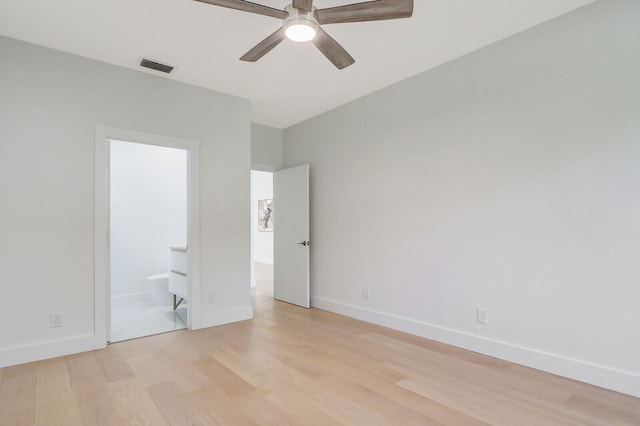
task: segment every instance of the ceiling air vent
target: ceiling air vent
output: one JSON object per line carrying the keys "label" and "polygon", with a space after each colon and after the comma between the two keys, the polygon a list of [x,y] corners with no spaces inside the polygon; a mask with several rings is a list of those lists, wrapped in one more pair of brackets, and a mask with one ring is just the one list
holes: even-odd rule
{"label": "ceiling air vent", "polygon": [[158,71],[166,73],[170,73],[173,71],[174,67],[169,65],[164,64],[147,59],[143,58],[140,63],[140,66]]}

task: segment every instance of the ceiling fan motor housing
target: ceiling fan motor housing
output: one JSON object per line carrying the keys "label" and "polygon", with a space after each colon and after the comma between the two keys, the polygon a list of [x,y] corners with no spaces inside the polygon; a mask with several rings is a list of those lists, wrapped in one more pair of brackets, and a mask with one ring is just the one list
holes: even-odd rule
{"label": "ceiling fan motor housing", "polygon": [[311,11],[306,11],[295,8],[291,5],[288,5],[285,9],[287,16],[284,20],[283,26],[285,30],[287,37],[295,41],[309,41],[314,37],[319,25],[317,19],[315,18],[316,8],[312,7]]}

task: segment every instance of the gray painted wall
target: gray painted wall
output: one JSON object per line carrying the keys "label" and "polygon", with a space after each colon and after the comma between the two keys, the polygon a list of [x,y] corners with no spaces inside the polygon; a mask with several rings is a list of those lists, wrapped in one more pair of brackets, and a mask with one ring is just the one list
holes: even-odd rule
{"label": "gray painted wall", "polygon": [[[202,312],[250,308],[250,233],[249,229],[250,105],[246,100],[13,40],[0,37],[0,214],[0,265],[4,303],[0,313],[0,350],[50,342],[71,342],[75,337],[93,334],[94,310],[94,142],[96,125],[106,126],[198,141],[200,145],[200,282],[202,294],[216,293],[216,304],[202,303]],[[49,329],[50,312],[62,312],[63,328]]]}
{"label": "gray painted wall", "polygon": [[[598,2],[290,128],[284,131],[284,166],[311,164],[311,286],[314,305],[640,396],[640,308],[640,79],[640,1]],[[488,325],[476,323],[476,309],[488,310]],[[371,289],[369,300],[361,298],[364,287]]]}
{"label": "gray painted wall", "polygon": [[251,159],[252,169],[264,171],[275,171],[282,168],[283,154],[283,130],[263,125],[251,123]]}

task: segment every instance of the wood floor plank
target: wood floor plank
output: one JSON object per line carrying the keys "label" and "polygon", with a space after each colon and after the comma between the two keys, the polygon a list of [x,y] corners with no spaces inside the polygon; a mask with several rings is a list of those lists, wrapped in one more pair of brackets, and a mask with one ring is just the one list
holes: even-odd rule
{"label": "wood floor plank", "polygon": [[0,369],[0,424],[73,425],[117,424],[182,425],[376,425],[380,424],[425,425],[542,425],[619,426],[640,425],[640,399],[542,372],[411,335],[316,309],[306,309],[275,301],[270,296],[256,295],[255,319],[196,331],[185,330],[110,345],[105,349],[34,363]]}
{"label": "wood floor plank", "polygon": [[532,425],[561,425],[582,426],[585,424],[568,417],[563,418],[551,411],[539,410],[532,405],[511,399],[507,394],[498,394],[486,390],[482,391],[474,387],[465,386],[454,380],[449,380],[441,376],[430,379],[412,377],[402,380],[397,384],[422,396],[453,408],[468,415],[493,425],[511,425],[515,424]]}
{"label": "wood floor plank", "polygon": [[[352,424],[357,418],[364,424],[376,424],[380,423],[380,418],[365,408],[361,407],[339,394],[323,386],[290,365],[291,358],[281,361],[264,352],[257,350],[250,354],[246,353],[236,355],[236,357],[247,358],[243,364],[253,366],[250,370],[243,369],[237,373],[245,376],[257,387],[266,392],[267,399],[288,412],[289,416],[303,420],[311,417],[318,421],[318,424],[331,424],[338,423]],[[292,404],[288,401],[296,395],[298,401]]]}
{"label": "wood floor plank", "polygon": [[192,363],[197,369],[210,379],[212,383],[219,387],[226,393],[231,396],[236,396],[253,392],[256,388],[222,364],[210,356],[208,356]]}
{"label": "wood floor plank", "polygon": [[[357,403],[360,408],[375,413],[376,417],[391,422],[399,416],[404,419],[406,424],[437,424],[433,420],[406,407],[395,403],[389,403],[389,400],[371,389],[351,380],[344,379],[345,375],[349,376],[350,370],[335,368],[326,357],[322,357],[315,349],[310,351],[307,346],[298,346],[293,343],[296,339],[292,339],[287,344],[287,337],[281,335],[277,343],[264,339],[260,339],[256,336],[257,343],[261,350],[299,372],[305,376],[314,379],[314,387],[320,387],[326,392],[336,392]],[[379,377],[388,380],[387,385],[399,379],[399,375],[390,372],[383,368],[384,372],[376,371]],[[372,374],[371,369],[367,373]]]}
{"label": "wood floor plank", "polygon": [[161,384],[156,385],[146,388],[148,393],[162,413],[167,422],[172,425],[177,424],[194,424],[197,419],[189,409],[185,406],[182,395],[185,393],[174,383],[170,382],[166,382]]}
{"label": "wood floor plank", "polygon": [[[315,407],[323,412],[328,416],[334,417],[346,424],[354,424],[358,423],[370,425],[387,424],[389,421],[368,406],[359,404],[354,400],[353,395],[346,393],[341,389],[311,378],[293,366],[291,360],[296,355],[292,354],[285,360],[280,360],[265,353],[266,357],[265,362],[274,373],[273,381],[264,387],[272,386],[274,390],[273,394],[277,396],[282,385],[296,392],[298,396],[305,395],[308,400],[312,402]],[[405,420],[409,425],[409,420],[415,420],[406,415]],[[424,421],[425,425],[430,424]]]}
{"label": "wood floor plank", "polygon": [[561,408],[563,402],[571,395],[555,388],[537,386],[532,382],[511,381],[509,376],[499,371],[494,371],[493,368],[483,363],[478,365],[465,359],[451,359],[439,353],[423,352],[418,355],[402,352],[402,346],[396,342],[386,342],[391,346],[395,346],[396,351],[391,362],[385,364],[392,368],[402,372],[409,377],[428,377],[432,379],[441,374],[446,374],[446,380],[453,380],[464,384],[463,388],[476,390],[482,394],[492,395],[493,393],[502,394],[511,399],[513,404],[517,404],[522,400],[530,407],[546,406],[551,402],[555,404],[559,411],[567,411]]}
{"label": "wood floor plank", "polygon": [[423,414],[419,413],[404,405],[398,403],[382,395],[368,387],[345,378],[339,374],[323,377],[320,382],[325,389],[330,389],[334,392],[344,396],[354,403],[372,413],[383,424],[393,424],[396,419],[401,418],[404,425],[440,425],[441,423]]}
{"label": "wood floor plank", "polygon": [[103,374],[106,381],[109,382],[113,382],[126,379],[130,379],[134,377],[134,374],[128,364],[120,353],[120,346],[111,345],[104,349],[105,350],[95,352],[96,361]]}
{"label": "wood floor plank", "polygon": [[158,385],[168,382],[174,382],[185,391],[192,391],[208,387],[211,381],[189,363],[187,359],[180,358],[179,353],[175,353],[168,351],[153,353],[140,353],[130,358],[128,362],[130,366],[136,373],[147,387]]}
{"label": "wood floor plank", "polygon": [[372,332],[366,336],[385,345],[385,350],[393,354],[393,361],[389,365],[409,376],[430,377],[446,372],[447,378],[454,379],[463,384],[466,390],[472,389],[481,394],[503,396],[516,406],[525,404],[527,408],[546,407],[549,415],[556,415],[567,417],[577,424],[590,425],[600,424],[591,416],[571,415],[563,404],[571,395],[571,391],[559,387],[541,386],[532,381],[515,380],[509,374],[505,374],[505,368],[499,368],[496,372],[493,363],[483,360],[478,364],[474,358],[468,357],[451,357],[440,352],[426,351],[418,352],[411,346]]}
{"label": "wood floor plank", "polygon": [[618,422],[624,424],[640,424],[637,413],[635,414],[631,411],[638,411],[640,404],[636,404],[628,407],[629,409],[613,406],[605,402],[577,394],[574,394],[565,405],[569,409],[588,414],[590,416],[603,424]]}
{"label": "wood floor plank", "polygon": [[294,425],[294,419],[290,416],[288,412],[278,406],[268,399],[266,392],[258,390],[249,393],[238,395],[235,399],[239,408],[245,412],[259,425],[271,425],[275,426],[284,425]]}
{"label": "wood floor plank", "polygon": [[544,389],[561,389],[563,393],[570,395],[567,400],[575,394],[599,401],[608,405],[613,410],[619,410],[632,413],[636,418],[640,418],[640,400],[632,396],[605,390],[596,386],[550,374],[544,374],[537,370],[514,364],[511,364],[508,369],[509,375],[513,380],[525,383],[531,383],[535,386]]}
{"label": "wood floor plank", "polygon": [[37,364],[36,411],[35,424],[44,426],[51,425],[74,425],[81,424],[81,415],[78,406],[75,402],[68,369],[67,364],[64,358],[57,358],[43,361]]}
{"label": "wood floor plank", "polygon": [[35,420],[36,380],[36,373],[37,363],[31,363],[5,368],[0,386],[0,409],[2,424],[13,425],[20,425],[33,424]]}
{"label": "wood floor plank", "polygon": [[396,385],[395,380],[391,381],[387,376],[386,372],[382,374],[376,374],[380,371],[376,364],[367,364],[357,365],[346,363],[341,359],[341,355],[335,355],[329,352],[325,353],[309,349],[307,356],[311,359],[315,359],[324,365],[326,369],[330,369],[349,378],[353,382],[382,395],[399,406],[409,409],[442,424],[484,425],[487,424],[452,408],[441,404],[433,400],[424,398],[415,393]]}
{"label": "wood floor plank", "polygon": [[140,380],[136,378],[133,378],[110,383],[107,383],[106,387],[111,398],[118,413],[118,417],[124,420],[124,424],[139,425],[163,426],[168,424],[164,416],[152,399]]}
{"label": "wood floor plank", "polygon": [[[412,382],[413,377],[419,380],[427,379],[430,383],[434,383],[434,388],[442,390],[438,385],[447,385],[451,393],[469,393],[470,397],[481,396],[480,402],[484,398],[487,402],[479,405],[490,407],[496,400],[501,400],[504,407],[514,406],[523,412],[534,412],[539,408],[550,421],[559,422],[564,418],[571,423],[584,425],[595,424],[591,418],[587,416],[572,415],[563,407],[563,403],[568,397],[567,393],[550,387],[540,387],[530,383],[513,381],[506,373],[492,371],[483,365],[476,365],[465,360],[459,360],[441,359],[439,355],[428,358],[426,362],[419,363],[420,359],[409,357],[405,354],[396,353],[393,361],[388,363],[391,367],[403,372],[409,376],[408,382]],[[401,386],[407,387],[407,381],[400,381]]]}
{"label": "wood floor plank", "polygon": [[213,386],[193,392],[184,392],[179,386],[172,382],[161,384],[146,389],[171,425],[189,424],[200,425],[251,425],[255,423],[248,414],[239,409],[235,402],[219,389]]}
{"label": "wood floor plank", "polygon": [[[432,401],[425,401],[412,395],[400,388],[393,386],[389,383],[397,381],[397,377],[402,377],[401,374],[391,372],[383,366],[358,353],[357,345],[352,342],[341,342],[348,346],[354,346],[350,349],[338,344],[324,345],[316,343],[303,348],[307,352],[306,361],[301,368],[309,369],[312,365],[311,359],[316,359],[316,365],[323,366],[324,373],[318,376],[326,375],[328,369],[332,370],[332,375],[340,377],[347,373],[356,383],[364,384],[370,389],[384,389],[385,398],[390,398],[402,408],[414,410],[426,416],[428,414],[449,424],[456,422],[462,424],[473,424],[474,420],[467,416],[454,410],[444,407]],[[287,337],[296,340],[296,334],[287,329]],[[277,340],[278,344],[282,343],[286,338],[281,335]],[[261,342],[260,347],[265,348],[265,343]],[[291,355],[287,362],[292,362]],[[394,377],[391,381],[388,377]],[[476,425],[483,422],[475,422]],[[376,372],[380,374],[371,374]]]}
{"label": "wood floor plank", "polygon": [[66,361],[72,386],[85,380],[96,377],[100,377],[104,380],[102,376],[102,372],[97,363],[95,356],[96,351],[92,351],[73,355],[67,356]]}
{"label": "wood floor plank", "polygon": [[92,425],[114,425],[123,422],[111,399],[106,386],[106,380],[96,360],[95,355],[96,350],[67,357],[66,361],[75,402],[79,410],[81,419],[81,424]]}
{"label": "wood floor plank", "polygon": [[185,405],[190,406],[193,412],[198,414],[202,420],[203,425],[215,424],[224,425],[236,425],[240,426],[247,425],[257,425],[253,418],[246,412],[242,410],[235,397],[231,397],[219,387],[215,384],[205,389],[198,391],[185,394],[184,397]]}

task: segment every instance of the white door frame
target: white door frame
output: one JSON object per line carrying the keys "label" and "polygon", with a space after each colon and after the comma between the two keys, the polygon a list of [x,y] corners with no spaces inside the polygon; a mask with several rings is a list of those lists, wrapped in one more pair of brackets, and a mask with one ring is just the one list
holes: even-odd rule
{"label": "white door frame", "polygon": [[198,298],[200,293],[199,270],[199,143],[195,141],[135,131],[100,126],[96,126],[95,135],[94,218],[94,328],[96,348],[105,347],[110,336],[110,230],[109,170],[110,140],[116,140],[181,149],[187,150],[187,202],[188,294],[187,327],[191,329],[194,322],[200,315],[200,304]]}

